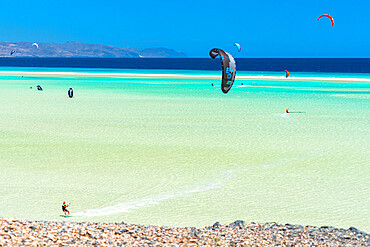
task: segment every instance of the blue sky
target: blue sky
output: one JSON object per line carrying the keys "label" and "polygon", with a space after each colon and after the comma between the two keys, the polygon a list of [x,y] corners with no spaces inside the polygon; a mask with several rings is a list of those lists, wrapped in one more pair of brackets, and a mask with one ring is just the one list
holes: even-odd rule
{"label": "blue sky", "polygon": [[[185,52],[190,57],[208,57],[208,52],[211,48],[218,47],[235,54],[234,42],[240,43],[243,51],[237,54],[238,57],[370,57],[370,0],[354,0],[350,1],[332,0],[311,0],[307,1],[291,0],[236,0],[232,1],[220,0],[193,0],[181,1],[167,0],[151,1],[147,0],[125,1],[106,1],[83,0],[45,1],[1,0],[0,5],[1,10],[0,25],[0,41],[54,42],[79,41],[87,43],[98,43],[121,47],[149,48],[154,47],[166,47]],[[319,16],[326,13],[334,16],[335,24],[332,28],[330,20],[326,18],[316,21]]]}

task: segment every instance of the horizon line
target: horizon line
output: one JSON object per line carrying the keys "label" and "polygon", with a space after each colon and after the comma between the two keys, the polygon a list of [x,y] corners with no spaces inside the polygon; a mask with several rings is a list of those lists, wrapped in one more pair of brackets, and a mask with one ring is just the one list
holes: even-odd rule
{"label": "horizon line", "polygon": [[[64,58],[86,58],[113,59],[200,59],[198,58],[204,59],[208,59],[210,58],[206,56],[204,57],[100,57],[82,56],[62,57],[58,57],[50,56],[52,57],[44,56],[0,56],[0,59],[5,58],[17,59],[18,58],[57,58],[55,59]],[[370,57],[237,57],[234,59],[370,59]]]}

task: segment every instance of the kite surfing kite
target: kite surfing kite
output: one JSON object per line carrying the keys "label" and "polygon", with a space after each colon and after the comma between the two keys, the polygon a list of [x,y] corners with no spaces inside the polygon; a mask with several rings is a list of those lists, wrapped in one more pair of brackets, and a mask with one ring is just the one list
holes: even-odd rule
{"label": "kite surfing kite", "polygon": [[334,25],[334,21],[333,17],[328,14],[324,14],[320,16],[317,20],[317,21],[321,20],[319,19],[323,17],[327,17],[331,20],[332,24],[332,27]]}
{"label": "kite surfing kite", "polygon": [[38,48],[39,48],[39,45],[37,43],[33,43],[32,46],[34,46]]}
{"label": "kite surfing kite", "polygon": [[286,74],[286,78],[290,77],[289,76],[289,71],[285,70]]}
{"label": "kite surfing kite", "polygon": [[222,50],[217,48],[213,48],[209,53],[209,54],[213,60],[214,59],[218,56],[220,56],[222,67],[222,79],[221,88],[222,92],[226,94],[231,88],[234,82],[236,73],[236,64],[234,58],[228,53]]}
{"label": "kite surfing kite", "polygon": [[68,93],[69,98],[73,98],[73,88],[69,88]]}
{"label": "kite surfing kite", "polygon": [[14,50],[13,49],[10,53],[10,55],[12,55],[17,51]]}
{"label": "kite surfing kite", "polygon": [[235,45],[239,53],[241,51],[241,47],[240,44],[236,43],[234,43],[234,47]]}

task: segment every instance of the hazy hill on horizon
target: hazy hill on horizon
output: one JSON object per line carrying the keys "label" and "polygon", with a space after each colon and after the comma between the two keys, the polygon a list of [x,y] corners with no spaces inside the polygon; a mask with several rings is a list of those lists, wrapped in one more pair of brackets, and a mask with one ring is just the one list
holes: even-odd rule
{"label": "hazy hill on horizon", "polygon": [[[149,57],[152,58],[166,58],[187,57],[185,53],[171,49],[161,47],[157,48],[147,48],[143,49],[133,48],[121,48],[100,44],[89,44],[73,41],[67,42],[63,44],[51,43],[45,43],[37,42],[39,47],[34,46],[32,42],[16,42],[0,41],[0,57],[84,57],[129,58]],[[12,55],[11,55],[12,49],[16,52]]]}

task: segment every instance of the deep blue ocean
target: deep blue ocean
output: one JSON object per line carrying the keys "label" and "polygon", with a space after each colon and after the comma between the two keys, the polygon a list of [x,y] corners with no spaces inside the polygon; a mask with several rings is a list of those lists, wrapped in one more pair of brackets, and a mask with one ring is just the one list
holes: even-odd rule
{"label": "deep blue ocean", "polygon": [[[97,68],[141,69],[164,69],[187,70],[220,70],[220,60],[217,58],[214,60],[210,58],[19,58],[15,57],[13,58],[0,58],[0,66],[5,67],[42,67]],[[332,72],[355,73],[370,73],[370,58],[236,58],[237,70],[242,71],[281,71],[288,70],[294,72]]]}

